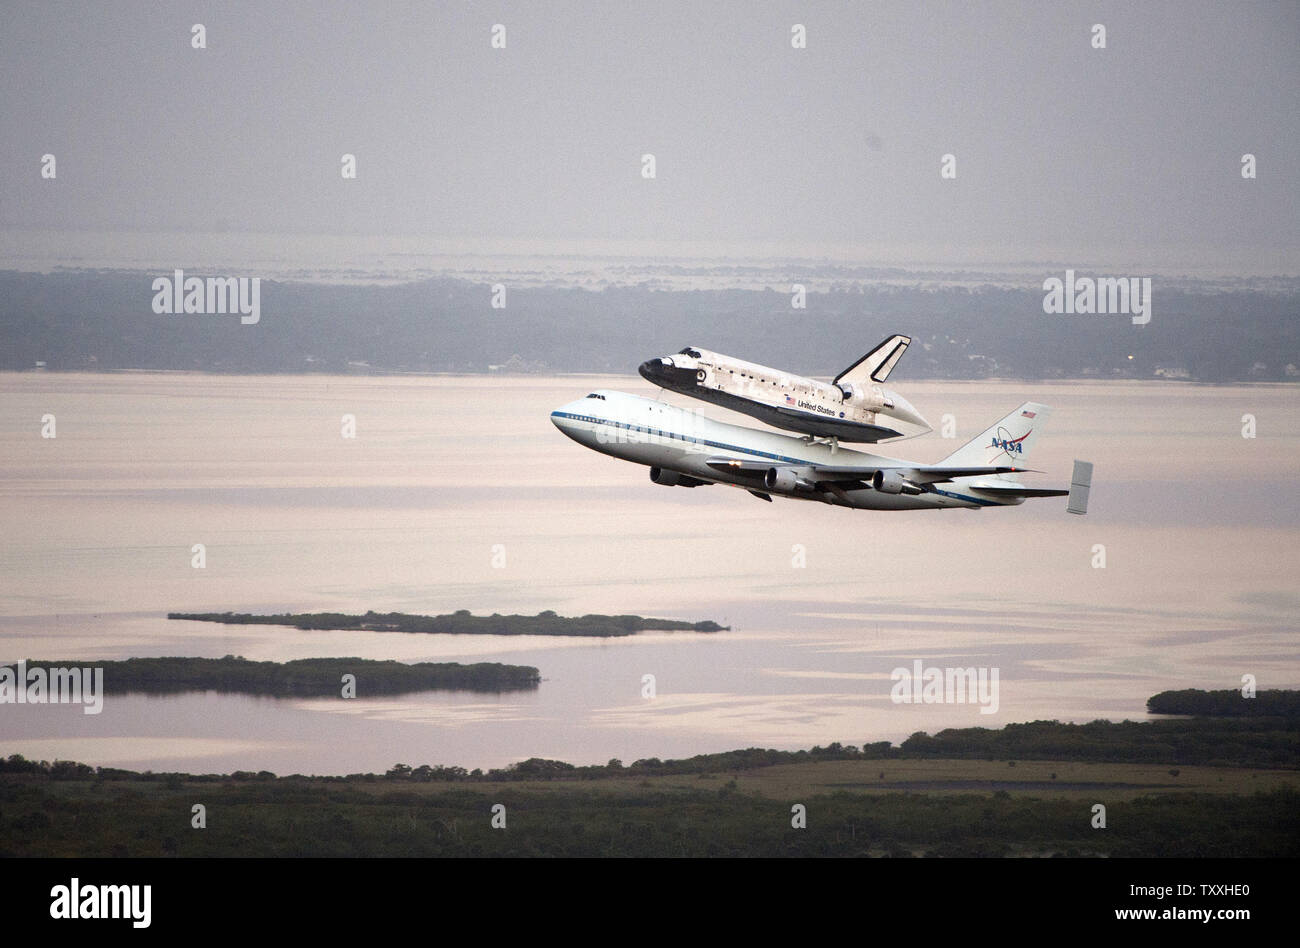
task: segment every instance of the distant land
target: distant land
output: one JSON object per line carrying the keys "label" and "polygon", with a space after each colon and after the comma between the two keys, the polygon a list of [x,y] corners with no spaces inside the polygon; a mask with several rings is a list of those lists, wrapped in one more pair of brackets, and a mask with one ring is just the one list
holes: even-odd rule
{"label": "distant land", "polygon": [[284,625],[306,630],[351,630],[437,634],[531,635],[609,637],[631,636],[641,631],[688,631],[711,633],[730,629],[709,620],[694,622],[648,618],[632,615],[607,616],[594,614],[569,618],[548,610],[535,616],[509,615],[474,616],[467,610],[460,610],[453,614],[433,616],[392,613],[382,614],[370,611],[363,615],[325,613],[262,615],[226,613],[168,613],[168,619],[214,622],[228,624]]}
{"label": "distant land", "polygon": [[[1154,277],[1150,323],[1135,326],[1129,316],[1045,314],[1043,280],[1065,272],[1052,265],[972,283],[972,275],[791,265],[762,275],[774,287],[690,289],[646,283],[589,287],[519,285],[504,276],[505,308],[492,308],[494,279],[431,278],[390,285],[348,285],[262,280],[259,322],[242,326],[239,315],[155,314],[151,281],[172,271],[69,270],[47,273],[0,271],[0,370],[100,371],[181,370],[233,373],[633,373],[640,362],[693,344],[801,374],[830,377],[892,333],[909,333],[915,342],[893,375],[894,379],[1174,379],[1207,382],[1300,381],[1300,278],[1208,282]],[[806,308],[792,309],[792,285],[807,285]],[[1123,274],[1083,269],[1097,277]],[[195,277],[224,276],[194,269]]]}
{"label": "distant land", "polygon": [[[1050,721],[915,734],[897,747],[885,742],[786,751],[751,748],[676,760],[649,759],[584,766],[535,757],[485,772],[454,766],[396,764],[383,775],[310,776],[241,771],[227,775],[136,772],[66,761],[32,761],[15,754],[0,762],[0,857],[251,856],[932,856],[1252,857],[1294,858],[1300,854],[1297,717],[1250,715],[1234,721],[1217,717],[1073,725]],[[182,828],[196,795],[206,804],[210,827],[198,834]],[[510,833],[491,828],[497,803],[508,808]],[[794,831],[790,815],[795,802],[806,808],[807,824]],[[1106,832],[1097,832],[1097,801],[1105,801]]]}
{"label": "distant land", "polygon": [[217,659],[185,657],[133,658],[121,661],[80,662],[27,660],[27,672],[39,669],[89,667],[102,668],[105,694],[140,693],[158,694],[208,690],[285,697],[340,696],[342,675],[355,675],[356,696],[387,695],[429,690],[464,690],[495,693],[536,688],[541,678],[537,668],[496,663],[407,663],[356,658],[307,658],[281,663],[253,661],[230,655]]}
{"label": "distant land", "polygon": [[1206,691],[1195,689],[1162,692],[1148,699],[1147,706],[1151,713],[1224,717],[1247,717],[1270,716],[1300,717],[1300,690],[1266,690],[1257,692],[1253,697],[1245,698],[1239,690]]}

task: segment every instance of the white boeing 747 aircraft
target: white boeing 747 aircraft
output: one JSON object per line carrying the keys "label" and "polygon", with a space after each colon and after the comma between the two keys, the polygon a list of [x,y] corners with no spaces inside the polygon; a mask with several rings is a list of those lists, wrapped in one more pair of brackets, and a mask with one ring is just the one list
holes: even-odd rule
{"label": "white boeing 747 aircraft", "polygon": [[989,507],[1018,505],[1031,497],[1069,496],[1069,513],[1086,513],[1092,465],[1077,460],[1070,490],[1026,487],[1018,479],[1050,409],[1044,405],[1027,401],[938,464],[923,464],[809,442],[802,438],[722,423],[671,405],[616,391],[599,390],[551,412],[551,420],[565,435],[593,450],[650,467],[650,480],[659,485],[693,487],[717,483],[740,487],[768,502],[773,494],[863,509],[885,510]]}

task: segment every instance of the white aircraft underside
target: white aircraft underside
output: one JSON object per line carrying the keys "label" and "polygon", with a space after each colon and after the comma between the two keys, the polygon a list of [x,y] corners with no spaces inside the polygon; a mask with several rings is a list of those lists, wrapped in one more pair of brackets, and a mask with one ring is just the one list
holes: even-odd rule
{"label": "white aircraft underside", "polygon": [[939,464],[929,465],[825,445],[801,438],[722,423],[672,405],[616,391],[600,390],[551,412],[552,422],[566,435],[586,447],[617,458],[649,466],[654,483],[690,487],[717,483],[740,487],[767,501],[776,495],[864,509],[886,510],[960,508],[1018,505],[1028,497],[1071,495],[1071,512],[1082,513],[1086,506],[1090,466],[1084,475],[1076,461],[1075,491],[1026,487],[1015,478],[1049,409],[1036,403],[1026,403]]}

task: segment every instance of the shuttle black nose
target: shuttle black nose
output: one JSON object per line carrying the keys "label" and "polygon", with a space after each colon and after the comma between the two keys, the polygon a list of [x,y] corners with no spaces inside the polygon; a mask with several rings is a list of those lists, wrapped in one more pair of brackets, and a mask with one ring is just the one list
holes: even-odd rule
{"label": "shuttle black nose", "polygon": [[663,360],[657,359],[648,360],[640,364],[638,371],[641,376],[652,383],[659,384],[665,379]]}
{"label": "shuttle black nose", "polygon": [[638,369],[640,376],[658,386],[675,391],[687,391],[696,385],[696,370],[687,369],[674,365],[670,357],[666,358],[661,357],[643,362]]}

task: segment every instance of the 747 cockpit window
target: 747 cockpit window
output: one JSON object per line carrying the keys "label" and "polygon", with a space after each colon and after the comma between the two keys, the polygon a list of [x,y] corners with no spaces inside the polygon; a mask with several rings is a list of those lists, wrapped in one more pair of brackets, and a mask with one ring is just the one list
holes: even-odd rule
{"label": "747 cockpit window", "polygon": [[587,394],[586,398],[594,398],[602,400],[606,400],[605,396],[596,393],[592,393],[588,395]]}

